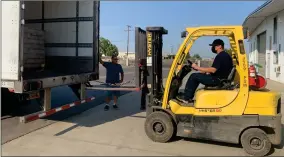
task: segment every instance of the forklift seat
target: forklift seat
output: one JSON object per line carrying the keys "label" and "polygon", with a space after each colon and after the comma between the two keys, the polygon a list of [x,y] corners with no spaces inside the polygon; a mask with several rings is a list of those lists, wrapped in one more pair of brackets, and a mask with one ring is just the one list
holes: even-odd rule
{"label": "forklift seat", "polygon": [[231,89],[232,85],[232,83],[234,79],[236,73],[236,69],[237,68],[233,67],[227,79],[222,79],[220,80],[220,84],[216,86],[205,86],[205,88],[203,89],[210,90],[220,90],[227,89],[227,90]]}

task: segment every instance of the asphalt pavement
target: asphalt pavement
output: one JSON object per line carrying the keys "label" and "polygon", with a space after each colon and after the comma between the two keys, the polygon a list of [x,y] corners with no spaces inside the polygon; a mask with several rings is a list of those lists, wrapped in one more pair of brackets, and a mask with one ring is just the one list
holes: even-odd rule
{"label": "asphalt pavement", "polygon": [[[50,117],[25,124],[19,124],[15,117],[13,123],[5,121],[4,126],[2,120],[2,145],[3,143],[3,135],[7,143],[2,146],[2,151],[3,155],[33,155],[37,156],[42,155],[48,156],[55,155],[63,155],[67,156],[74,155],[82,156],[87,155],[128,155],[151,156],[155,155],[164,156],[183,156],[187,155],[212,156],[241,156],[246,155],[242,149],[237,145],[230,145],[223,143],[178,138],[172,142],[164,144],[154,142],[147,138],[144,131],[145,112],[139,111],[139,100],[140,94],[136,92],[127,93],[119,98],[120,111],[111,110],[107,113],[103,111],[103,105],[104,93],[101,91],[89,91],[87,95],[93,95],[97,94],[97,98],[93,102],[65,111],[60,112]],[[54,97],[52,101],[56,104],[71,102],[75,97],[71,90],[61,87],[53,92]],[[268,80],[268,87],[275,91],[279,91],[283,93],[284,85]],[[125,68],[125,81],[131,80],[134,75],[134,68]],[[283,148],[277,148],[272,152],[271,156],[284,156]],[[163,72],[164,82],[166,80],[169,67],[164,66]],[[104,81],[104,75],[101,77],[100,81]],[[10,139],[16,139],[10,142],[7,142]],[[23,135],[24,137],[16,138]],[[284,108],[282,106],[282,113]]]}
{"label": "asphalt pavement", "polygon": [[[248,156],[239,145],[217,142],[206,140],[199,140],[177,137],[167,143],[162,143],[154,142],[147,137],[144,130],[145,112],[141,112],[139,109],[140,92],[132,92],[120,97],[119,102],[120,106],[120,110],[110,110],[105,112],[102,105],[93,108],[79,115],[74,116],[36,131],[7,143],[2,146],[2,154],[6,156],[64,156]],[[277,147],[268,155],[275,156],[283,156],[284,154],[283,143],[281,147]],[[284,108],[282,108],[283,113]]]}
{"label": "asphalt pavement", "polygon": [[[28,133],[46,126],[58,121],[62,120],[80,113],[91,108],[103,103],[105,98],[105,91],[93,90],[87,90],[87,97],[94,96],[96,99],[91,102],[62,111],[55,114],[46,118],[35,121],[29,123],[23,124],[19,122],[19,117],[24,115],[41,111],[41,109],[37,101],[32,101],[32,103],[24,105],[14,107],[11,113],[4,116],[6,117],[1,117],[2,127],[2,138],[1,142],[2,144],[19,137],[24,135]],[[51,107],[54,108],[65,105],[65,104],[73,102],[78,100],[76,96],[68,86],[59,86],[61,87],[52,88],[51,93]],[[132,80],[134,77],[134,67],[123,67],[125,74],[124,81]],[[100,79],[97,81],[104,82],[105,80],[105,75],[106,71],[104,67],[100,66]],[[130,92],[124,91],[119,94],[123,95]]]}
{"label": "asphalt pavement", "polygon": [[[42,110],[39,105],[35,100],[30,104],[18,106],[12,110],[14,111],[4,117],[1,117],[2,126],[2,130],[1,141],[2,144],[27,134],[31,132],[49,125],[55,122],[61,121],[67,118],[83,112],[87,110],[103,103],[105,98],[105,91],[95,90],[87,90],[87,97],[93,96],[96,98],[92,102],[77,106],[54,114],[48,117],[34,121],[29,123],[23,124],[19,122],[19,116],[27,115],[28,114],[37,112]],[[78,100],[76,96],[68,86],[62,86],[51,89],[51,107],[55,108]],[[134,79],[135,71],[134,67],[127,67],[123,66],[124,71],[125,75],[124,80],[125,82],[130,81]],[[92,84],[100,84],[99,82],[104,82],[105,78],[106,71],[104,67],[100,66],[100,78],[97,83],[95,80]],[[166,77],[170,64],[166,64],[165,69],[164,67],[163,74],[164,78]],[[119,92],[121,96],[130,92],[126,91]],[[124,85],[134,85],[133,81],[130,83]]]}

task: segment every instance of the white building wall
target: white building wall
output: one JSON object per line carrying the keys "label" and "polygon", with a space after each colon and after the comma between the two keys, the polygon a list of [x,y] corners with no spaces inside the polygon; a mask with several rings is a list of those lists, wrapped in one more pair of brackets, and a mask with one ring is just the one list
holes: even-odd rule
{"label": "white building wall", "polygon": [[[250,42],[249,47],[250,45],[249,61],[255,63],[257,63],[258,59],[257,53],[258,55],[257,48],[257,35],[265,31],[266,31],[266,65],[262,67],[267,69],[266,70],[266,77],[272,80],[279,82],[284,83],[284,11],[282,11],[277,14],[273,15],[269,17],[261,23],[261,24],[251,36]],[[277,34],[278,34],[277,40],[277,44],[273,44],[273,20],[276,15],[278,16],[278,30]],[[274,64],[274,59],[275,61],[274,54],[274,50],[279,50],[279,44],[281,44],[281,52],[279,52],[278,64]],[[280,65],[280,70],[281,70],[280,74],[275,73],[275,68]],[[270,35],[272,38],[272,48],[270,51]],[[268,54],[270,57],[270,61],[268,64]],[[269,70],[266,68],[270,67]],[[270,66],[267,65],[270,64]]]}
{"label": "white building wall", "polygon": [[[125,60],[127,56],[127,52],[119,52],[118,55],[119,58],[125,58]],[[128,58],[134,60],[135,58],[135,53],[133,52],[128,52]]]}

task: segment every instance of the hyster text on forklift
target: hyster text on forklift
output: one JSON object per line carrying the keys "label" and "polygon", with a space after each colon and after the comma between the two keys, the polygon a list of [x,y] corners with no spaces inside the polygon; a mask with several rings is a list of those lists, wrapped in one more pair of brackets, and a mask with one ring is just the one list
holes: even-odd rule
{"label": "hyster text on forklift", "polygon": [[[180,47],[172,64],[164,88],[162,82],[162,35],[168,32],[162,27],[148,27],[145,31],[140,28],[136,28],[136,50],[139,59],[144,60],[144,64],[149,72],[148,81],[150,90],[146,107],[147,115],[145,123],[145,131],[148,137],[154,141],[159,142],[166,142],[175,136],[203,139],[240,144],[249,155],[263,156],[268,154],[274,145],[279,145],[281,142],[281,98],[280,93],[274,92],[263,88],[266,84],[264,79],[254,71],[252,65],[249,68],[246,53],[244,47],[244,35],[242,26],[210,26],[204,27],[187,28],[182,34],[185,39]],[[187,104],[179,101],[176,98],[179,93],[183,79],[187,75],[192,71],[191,64],[191,60],[184,64],[185,59],[195,41],[201,36],[223,36],[228,37],[231,47],[233,51],[232,55],[234,67],[227,79],[221,80],[221,84],[215,87],[205,87],[196,91],[194,103]],[[149,44],[146,49],[146,43]]]}

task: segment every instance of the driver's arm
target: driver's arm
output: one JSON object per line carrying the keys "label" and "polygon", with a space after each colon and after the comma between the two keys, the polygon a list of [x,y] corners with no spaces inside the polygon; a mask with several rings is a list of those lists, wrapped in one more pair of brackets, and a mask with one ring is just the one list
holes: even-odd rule
{"label": "driver's arm", "polygon": [[195,69],[203,73],[214,73],[218,70],[216,68],[212,67],[204,68],[206,67],[201,67],[197,66]]}
{"label": "driver's arm", "polygon": [[216,69],[219,69],[221,64],[221,60],[220,56],[216,56],[216,58],[215,58],[213,63],[211,67],[200,67],[195,64],[193,68],[201,72],[206,73],[214,73],[218,70]]}

